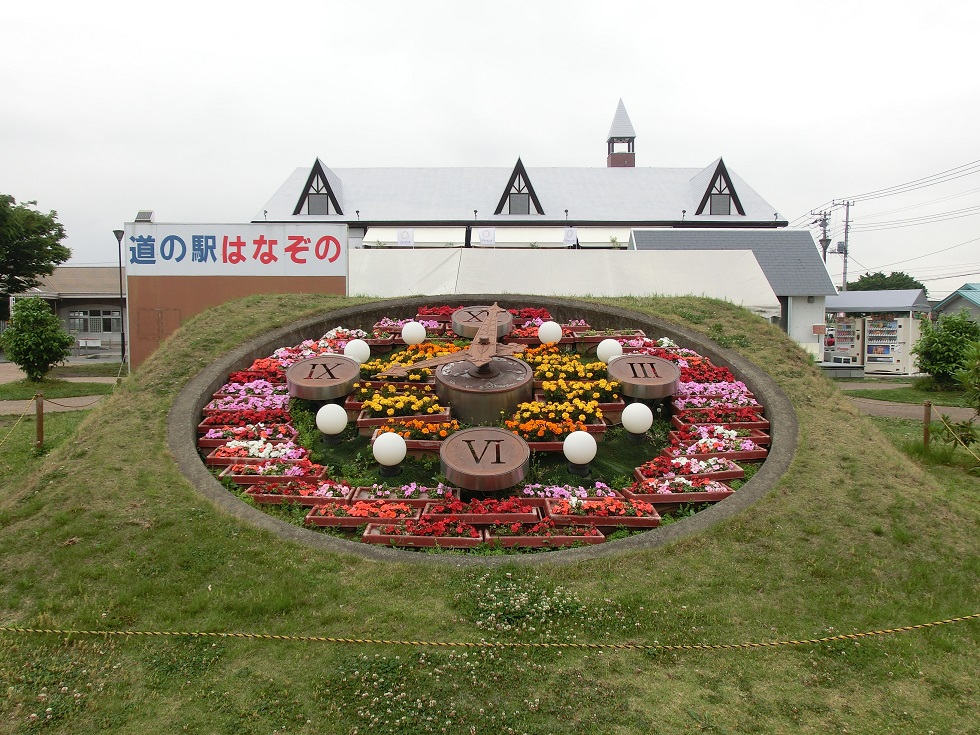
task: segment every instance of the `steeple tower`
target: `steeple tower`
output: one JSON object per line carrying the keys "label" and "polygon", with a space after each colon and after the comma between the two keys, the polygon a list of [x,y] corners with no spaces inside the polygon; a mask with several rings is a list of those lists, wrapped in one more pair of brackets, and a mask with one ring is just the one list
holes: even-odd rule
{"label": "steeple tower", "polygon": [[[634,142],[636,135],[622,100],[620,99],[609,133],[607,141],[608,150],[607,159],[607,167],[635,167],[635,161]],[[626,150],[616,150],[616,144],[626,144]]]}

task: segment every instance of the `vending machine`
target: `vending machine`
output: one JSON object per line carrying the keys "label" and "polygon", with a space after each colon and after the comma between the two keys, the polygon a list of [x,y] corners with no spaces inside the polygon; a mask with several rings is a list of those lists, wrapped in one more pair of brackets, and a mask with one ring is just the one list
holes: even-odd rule
{"label": "vending machine", "polygon": [[915,371],[915,357],[910,351],[920,337],[921,330],[918,319],[906,317],[893,317],[889,315],[877,315],[865,318],[865,373],[878,373],[910,375]]}
{"label": "vending machine", "polygon": [[835,341],[831,359],[831,363],[842,364],[862,365],[864,356],[864,342],[863,338],[864,328],[864,319],[858,317],[844,316],[837,316],[835,321],[834,336]]}

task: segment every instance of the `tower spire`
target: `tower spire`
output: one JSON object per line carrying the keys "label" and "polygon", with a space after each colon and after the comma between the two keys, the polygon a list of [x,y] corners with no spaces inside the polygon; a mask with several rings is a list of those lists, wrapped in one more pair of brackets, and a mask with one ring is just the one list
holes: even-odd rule
{"label": "tower spire", "polygon": [[[609,132],[607,140],[607,167],[635,167],[635,158],[634,143],[636,135],[622,99],[620,99]],[[626,146],[626,150],[616,150],[617,144]]]}

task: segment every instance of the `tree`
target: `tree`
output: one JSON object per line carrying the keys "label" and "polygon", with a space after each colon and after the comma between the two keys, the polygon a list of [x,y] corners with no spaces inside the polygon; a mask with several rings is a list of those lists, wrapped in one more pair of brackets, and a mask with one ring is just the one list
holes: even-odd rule
{"label": "tree", "polygon": [[964,309],[955,314],[942,314],[933,326],[929,321],[924,322],[921,336],[912,349],[913,354],[918,355],[918,369],[931,375],[939,389],[944,390],[956,388],[958,373],[966,368],[967,355],[972,342],[980,341],[980,324],[971,321],[969,313]]}
{"label": "tree", "polygon": [[71,254],[69,247],[60,244],[66,235],[64,228],[57,220],[57,214],[53,211],[45,214],[34,209],[37,203],[32,201],[18,205],[12,196],[0,194],[0,318],[6,318],[10,295],[20,294],[37,285],[40,277],[52,274],[56,266],[68,260]]}
{"label": "tree", "polygon": [[857,282],[848,282],[847,291],[897,290],[918,289],[926,290],[924,285],[916,280],[911,276],[903,272],[891,272],[887,277],[882,271],[873,273],[861,275]]}
{"label": "tree", "polygon": [[53,366],[63,361],[69,356],[75,339],[64,330],[56,315],[42,298],[35,297],[17,299],[14,305],[12,316],[7,328],[0,336],[0,345],[8,358],[24,371],[31,382],[40,382]]}

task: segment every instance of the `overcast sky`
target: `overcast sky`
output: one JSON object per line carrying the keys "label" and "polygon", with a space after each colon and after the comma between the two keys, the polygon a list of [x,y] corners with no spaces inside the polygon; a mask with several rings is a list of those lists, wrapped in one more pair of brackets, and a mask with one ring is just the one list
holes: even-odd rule
{"label": "overcast sky", "polygon": [[[903,270],[925,282],[933,299],[980,278],[980,162],[980,122],[980,76],[977,72],[980,4],[974,1],[720,2],[582,2],[575,0],[471,2],[388,1],[172,2],[38,1],[6,4],[0,20],[0,192],[59,213],[76,265],[114,265],[118,256],[112,230],[133,219],[138,209],[153,209],[158,222],[248,222],[293,170],[320,158],[330,167],[411,166],[513,166],[519,155],[527,166],[605,166],[606,136],[620,97],[636,130],[637,166],[700,168],[723,155],[725,163],[796,226],[810,227],[810,210],[854,196],[848,280],[867,270]],[[951,180],[898,195],[861,199],[862,195],[941,174]],[[843,239],[843,208],[833,210],[833,242]],[[827,269],[839,285],[843,259],[831,254]],[[918,224],[902,221],[930,215],[939,220]]]}

